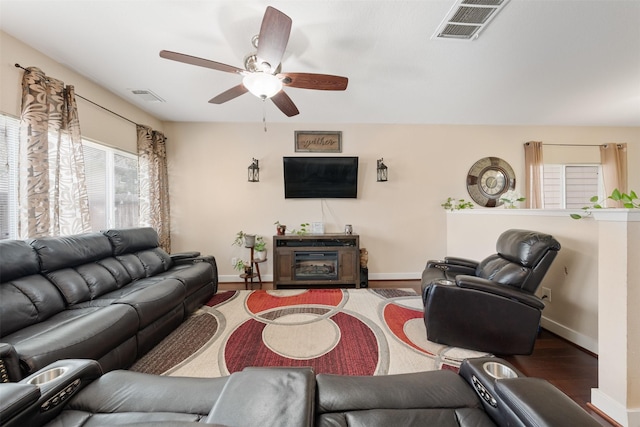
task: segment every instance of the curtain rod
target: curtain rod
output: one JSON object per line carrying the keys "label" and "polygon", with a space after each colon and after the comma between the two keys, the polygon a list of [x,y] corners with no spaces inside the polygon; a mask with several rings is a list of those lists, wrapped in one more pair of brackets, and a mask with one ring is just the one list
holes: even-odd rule
{"label": "curtain rod", "polygon": [[562,144],[544,143],[541,145],[556,146],[569,146],[592,147],[598,147],[604,144]]}
{"label": "curtain rod", "polygon": [[[556,146],[577,147],[599,147],[603,146],[605,147],[610,144],[557,144],[549,143],[551,144],[544,143],[541,145]],[[619,147],[617,148],[622,148],[622,144],[615,144]]]}
{"label": "curtain rod", "polygon": [[[102,109],[116,116],[133,124],[137,126],[139,126],[139,124],[109,109],[90,100],[89,99],[82,96],[77,93],[75,93],[76,96]],[[23,69],[24,71],[28,71],[26,68],[17,63],[15,63],[15,67]]]}

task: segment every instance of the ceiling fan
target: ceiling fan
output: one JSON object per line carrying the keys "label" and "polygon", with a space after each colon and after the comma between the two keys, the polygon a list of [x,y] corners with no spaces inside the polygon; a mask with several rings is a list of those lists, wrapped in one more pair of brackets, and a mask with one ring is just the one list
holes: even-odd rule
{"label": "ceiling fan", "polygon": [[243,76],[242,83],[212,98],[209,102],[215,104],[221,104],[249,92],[264,100],[271,99],[282,112],[289,117],[297,115],[299,111],[291,99],[283,90],[284,86],[297,88],[319,90],[346,90],[349,78],[332,75],[309,73],[281,73],[281,61],[289,39],[292,23],[291,18],[275,8],[268,6],[264,15],[259,34],[253,37],[252,42],[257,51],[245,57],[245,69],[180,53],[164,50],[159,54],[163,58],[225,72],[235,73]]}

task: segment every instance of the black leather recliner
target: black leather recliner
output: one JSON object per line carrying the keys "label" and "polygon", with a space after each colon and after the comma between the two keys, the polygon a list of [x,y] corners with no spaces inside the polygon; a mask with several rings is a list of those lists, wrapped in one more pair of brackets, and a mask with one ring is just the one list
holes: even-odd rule
{"label": "black leather recliner", "polygon": [[86,427],[121,425],[141,427],[152,426],[193,427],[214,426],[342,427],[355,426],[458,426],[499,427],[514,426],[541,427],[573,426],[596,427],[600,424],[566,395],[545,380],[526,377],[513,366],[501,359],[488,357],[468,359],[463,362],[459,374],[449,370],[421,372],[383,376],[353,376],[322,374],[316,376],[311,368],[298,367],[248,368],[225,377],[213,378],[197,378],[158,376],[116,369],[103,375],[98,362],[78,359],[59,360],[17,383],[0,383],[0,421],[4,427],[40,426],[53,427]]}
{"label": "black leather recliner", "polygon": [[422,276],[422,295],[425,306],[424,315],[428,339],[433,342],[502,355],[521,354],[531,354],[538,330],[544,303],[534,294],[560,249],[560,243],[550,235],[534,231],[511,229],[499,235],[496,246],[497,253],[490,256],[480,262],[462,258],[448,257],[441,261],[428,261]]}

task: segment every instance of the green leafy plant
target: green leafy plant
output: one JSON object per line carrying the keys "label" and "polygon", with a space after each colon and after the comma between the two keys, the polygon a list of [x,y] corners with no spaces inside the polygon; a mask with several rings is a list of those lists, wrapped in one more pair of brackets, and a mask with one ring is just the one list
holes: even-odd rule
{"label": "green leafy plant", "polygon": [[[622,201],[624,208],[633,209],[640,209],[640,205],[637,194],[632,189],[629,194],[620,192],[616,187],[608,198],[615,201]],[[574,213],[569,216],[574,219],[581,219],[592,214],[591,210],[596,209],[604,209],[603,202],[599,200],[599,196],[594,196],[590,198],[591,205],[582,208],[584,214],[580,214]]]}
{"label": "green leafy plant", "polygon": [[258,237],[254,234],[245,233],[242,231],[237,232],[237,233],[232,245],[238,246],[242,246],[244,242],[244,247],[251,247],[255,245],[256,237]]}
{"label": "green leafy plant", "polygon": [[303,223],[301,224],[300,225],[300,229],[295,229],[291,230],[291,232],[297,235],[304,235],[308,234],[309,231],[308,228],[310,225],[309,223]]}
{"label": "green leafy plant", "polygon": [[237,233],[234,242],[231,244],[237,246],[242,246],[244,239],[245,234],[242,230],[238,232]]}
{"label": "green leafy plant", "polygon": [[265,242],[263,237],[258,235],[257,237],[256,235],[256,240],[254,248],[255,251],[260,252],[265,251],[266,249],[266,242]]}
{"label": "green leafy plant", "polygon": [[243,261],[242,259],[238,259],[235,265],[234,264],[234,269],[240,271],[244,271],[245,266],[249,265],[248,261]]}
{"label": "green leafy plant", "polygon": [[473,203],[469,201],[465,201],[464,199],[456,199],[449,196],[446,201],[440,205],[445,209],[452,212],[456,210],[469,209],[473,209],[474,207]]}
{"label": "green leafy plant", "polygon": [[640,209],[640,204],[638,201],[638,196],[632,189],[629,194],[622,193],[616,188],[608,198],[617,201],[622,201],[624,208],[632,209],[637,208],[635,209]]}
{"label": "green leafy plant", "polygon": [[502,195],[499,200],[506,204],[507,207],[512,208],[516,208],[515,203],[524,201],[527,199],[519,194],[521,193],[519,193],[514,190],[510,190],[502,194]]}

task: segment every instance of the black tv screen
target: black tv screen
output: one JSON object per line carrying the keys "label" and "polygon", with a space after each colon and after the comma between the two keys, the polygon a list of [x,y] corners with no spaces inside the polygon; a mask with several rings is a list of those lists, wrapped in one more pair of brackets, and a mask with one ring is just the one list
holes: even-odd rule
{"label": "black tv screen", "polygon": [[358,157],[283,157],[284,183],[285,198],[357,198],[358,164]]}

